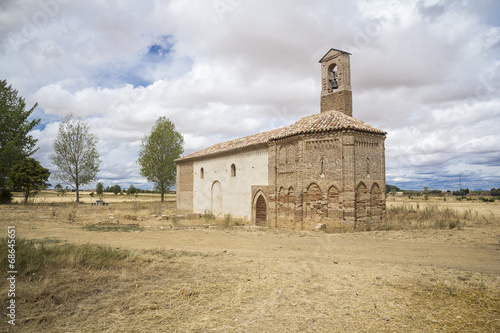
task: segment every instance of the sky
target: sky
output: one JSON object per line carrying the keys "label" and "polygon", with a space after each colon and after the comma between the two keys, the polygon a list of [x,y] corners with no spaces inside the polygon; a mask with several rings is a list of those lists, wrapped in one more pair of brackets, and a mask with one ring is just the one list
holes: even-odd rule
{"label": "sky", "polygon": [[471,190],[500,188],[500,0],[339,1],[335,0],[141,0],[0,0],[0,78],[5,79],[24,97],[29,107],[39,104],[32,116],[42,120],[31,134],[38,139],[39,150],[33,155],[45,167],[54,170],[51,160],[52,144],[63,116],[71,113],[86,121],[97,138],[102,162],[98,177],[105,187],[118,184],[126,189],[130,184],[142,188],[153,187],[139,173],[137,159],[142,139],[161,115],[170,119],[185,139],[184,155],[217,143],[289,125],[303,117],[320,112],[320,60],[331,47],[351,53],[351,72],[354,117],[386,131],[386,183],[405,189],[457,190],[460,185]]}

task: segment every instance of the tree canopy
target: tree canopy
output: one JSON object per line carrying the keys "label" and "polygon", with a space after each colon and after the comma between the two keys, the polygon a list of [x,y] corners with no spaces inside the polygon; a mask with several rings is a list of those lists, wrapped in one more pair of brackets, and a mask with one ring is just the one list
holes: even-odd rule
{"label": "tree canopy", "polygon": [[126,193],[128,195],[134,195],[138,193],[138,189],[133,185],[130,185],[127,190]]}
{"label": "tree canopy", "polygon": [[53,163],[56,167],[55,178],[75,188],[76,192],[76,201],[79,202],[79,190],[80,186],[96,181],[100,163],[99,154],[97,150],[97,140],[95,136],[90,133],[87,123],[69,114],[59,126],[59,131],[53,143],[54,154],[52,156]]}
{"label": "tree canopy", "polygon": [[96,189],[96,194],[99,195],[103,195],[104,189],[104,187],[102,183],[100,181],[98,184],[97,182]]}
{"label": "tree canopy", "polygon": [[105,191],[106,192],[111,192],[115,195],[117,195],[123,192],[122,191],[122,190],[120,185],[114,185],[110,187],[108,186]]}
{"label": "tree canopy", "polygon": [[50,176],[50,172],[47,168],[42,167],[40,163],[33,158],[27,158],[18,162],[12,169],[8,184],[11,188],[24,192],[25,202],[26,204],[30,195],[33,196],[39,191],[44,189],[51,185],[47,182]]}
{"label": "tree canopy", "polygon": [[183,153],[183,148],[184,140],[182,135],[176,131],[175,126],[170,120],[164,117],[160,117],[155,123],[150,133],[145,136],[142,140],[142,144],[139,153],[138,163],[140,167],[140,174],[150,182],[154,183],[156,188],[161,194],[161,201],[164,202],[164,194],[175,185],[176,177],[176,166],[174,161]]}
{"label": "tree canopy", "polygon": [[11,85],[7,85],[6,80],[0,80],[0,189],[4,189],[7,185],[7,179],[12,167],[20,161],[32,155],[37,149],[35,147],[37,140],[32,137],[29,133],[40,121],[41,119],[27,120],[38,105],[36,104],[30,109],[26,110],[26,105],[25,101],[22,97],[18,97],[18,93]]}
{"label": "tree canopy", "polygon": [[402,191],[399,187],[392,185],[386,184],[386,193],[390,193],[390,192],[394,193],[397,192]]}

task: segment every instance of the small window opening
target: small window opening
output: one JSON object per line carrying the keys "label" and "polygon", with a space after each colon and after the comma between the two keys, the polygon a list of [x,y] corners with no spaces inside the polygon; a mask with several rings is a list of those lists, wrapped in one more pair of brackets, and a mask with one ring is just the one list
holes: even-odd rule
{"label": "small window opening", "polygon": [[334,91],[338,89],[338,72],[337,67],[334,63],[329,69],[328,74],[328,79],[330,86],[330,91]]}
{"label": "small window opening", "polygon": [[200,170],[200,178],[203,179],[204,179],[204,170],[203,166]]}
{"label": "small window opening", "polygon": [[236,177],[236,169],[235,164],[232,164],[231,167],[231,177]]}
{"label": "small window opening", "polygon": [[324,176],[324,160],[321,160],[321,171],[320,175],[323,176]]}

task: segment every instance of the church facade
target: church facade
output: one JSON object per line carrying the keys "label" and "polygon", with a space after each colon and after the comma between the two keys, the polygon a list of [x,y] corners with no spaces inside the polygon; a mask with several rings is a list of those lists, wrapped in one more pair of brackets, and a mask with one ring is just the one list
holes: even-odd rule
{"label": "church facade", "polygon": [[352,94],[350,78],[350,53],[332,49],[320,60],[322,85],[321,98],[321,112],[301,119],[292,125],[238,139],[220,143],[176,160],[177,168],[177,209],[201,213],[209,211],[219,217],[227,214],[246,219],[248,223],[263,226],[304,230],[312,230],[320,224],[329,232],[348,226],[358,229],[373,229],[385,219],[385,132],[352,117]]}

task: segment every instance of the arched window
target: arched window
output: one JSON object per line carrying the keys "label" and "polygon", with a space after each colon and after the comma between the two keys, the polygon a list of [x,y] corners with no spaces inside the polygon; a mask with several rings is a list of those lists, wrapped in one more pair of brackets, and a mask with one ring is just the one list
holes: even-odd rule
{"label": "arched window", "polygon": [[335,64],[333,64],[329,67],[328,72],[328,80],[330,84],[329,89],[330,87],[330,91],[334,91],[338,89],[338,74],[337,65]]}
{"label": "arched window", "polygon": [[236,169],[235,164],[232,164],[231,167],[231,177],[236,177]]}
{"label": "arched window", "polygon": [[321,164],[320,173],[321,176],[324,176],[325,172],[324,173],[325,169],[325,165],[324,160],[321,160]]}
{"label": "arched window", "polygon": [[204,179],[204,169],[203,166],[200,170],[200,179]]}

